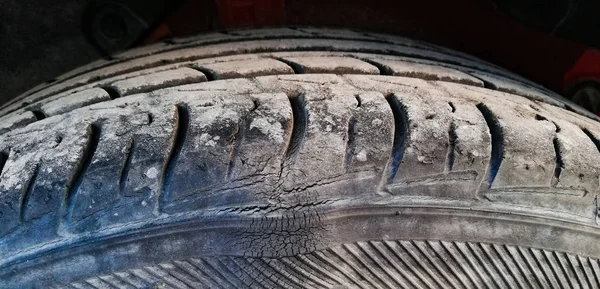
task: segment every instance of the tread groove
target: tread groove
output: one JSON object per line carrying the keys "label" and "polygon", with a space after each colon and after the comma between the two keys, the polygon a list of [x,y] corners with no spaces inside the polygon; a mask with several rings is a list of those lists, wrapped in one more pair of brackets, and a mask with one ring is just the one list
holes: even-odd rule
{"label": "tread groove", "polygon": [[353,157],[354,157],[356,148],[356,126],[357,120],[353,117],[349,119],[348,124],[347,137],[346,150],[345,163],[344,167],[347,168],[351,165]]}
{"label": "tread groove", "polygon": [[[376,279],[380,281],[376,285],[376,281],[370,278],[369,282],[375,287],[382,287],[378,284],[385,284],[389,288],[393,288],[386,278],[375,269],[364,261],[364,256],[361,256],[360,252],[357,252],[357,250],[361,250],[360,246],[356,246],[356,244],[344,244],[343,249],[353,257],[356,261],[352,263],[357,263],[363,267],[368,269],[366,270]],[[361,270],[354,267],[353,265],[353,269],[357,272]],[[380,264],[373,262],[380,266],[381,271],[384,271]]]}
{"label": "tread groove", "polygon": [[490,269],[491,261],[477,245],[470,242],[465,243],[465,248],[470,251],[470,252],[474,258],[478,263],[480,268],[482,268],[485,275],[491,278],[487,280],[491,280],[492,284],[494,284],[496,288],[503,288],[495,276],[494,272],[491,267]]}
{"label": "tread groove", "polygon": [[592,258],[587,258],[588,262],[588,263],[590,266],[594,275],[594,279],[595,279],[597,284],[600,284],[600,271],[598,267],[598,260],[590,259]]}
{"label": "tread groove", "polygon": [[309,119],[309,114],[306,107],[306,100],[304,94],[300,94],[295,96],[289,97],[290,103],[292,108],[293,120],[293,126],[290,140],[285,155],[285,160],[290,160],[296,157],[304,141],[307,132]]}
{"label": "tread groove", "polygon": [[117,279],[123,282],[124,283],[128,284],[135,288],[137,288],[139,287],[135,285],[137,284],[132,283],[134,282],[130,280],[132,278],[126,278],[122,275],[127,274],[131,276],[130,274],[126,273],[120,274],[116,273],[112,275]]}
{"label": "tread groove", "polygon": [[540,260],[540,256],[538,256],[543,254],[544,253],[539,250],[535,250],[531,248],[527,248],[523,250],[529,251],[531,255],[534,262],[536,262],[537,267],[542,274],[546,281],[549,286],[551,286],[555,287],[556,281],[553,277],[554,277],[554,274],[551,275],[551,272],[549,272],[550,268],[544,263]]}
{"label": "tread groove", "polygon": [[444,279],[448,282],[447,284],[452,286],[452,288],[456,289],[458,288],[456,282],[447,273],[449,272],[442,268],[442,265],[435,261],[436,259],[423,247],[426,246],[428,247],[437,255],[431,246],[426,242],[418,241],[420,242],[410,241],[411,245],[419,252],[422,257],[430,263],[437,273],[437,275],[443,277],[437,279]]}
{"label": "tread groove", "polygon": [[475,263],[478,263],[475,257],[471,252],[468,246],[464,243],[451,242],[460,254],[462,258],[466,260],[472,272],[476,274],[480,282],[477,282],[489,288],[488,280],[483,276],[486,275],[481,272],[482,267]]}
{"label": "tread groove", "polygon": [[159,203],[159,208],[161,203],[165,203],[167,200],[169,189],[175,167],[180,154],[186,139],[189,127],[189,109],[187,105],[183,104],[177,104],[176,107],[175,122],[175,126],[170,149],[166,157],[165,164],[163,167],[162,180],[160,188],[161,192]]}
{"label": "tread groove", "polygon": [[[438,260],[442,262],[437,262],[439,267],[442,267],[446,270],[441,270],[439,271],[444,271],[447,273],[449,272],[450,274],[444,274],[444,275],[449,282],[453,284],[454,288],[459,288],[457,281],[458,282],[463,286],[461,287],[464,288],[467,286],[464,282],[465,281],[461,279],[456,272],[455,267],[454,269],[449,265],[448,264],[449,262],[445,260],[445,258],[435,249],[431,243],[432,242],[423,242],[423,244],[429,248],[431,252],[433,252],[434,256],[433,260]],[[450,276],[450,275],[454,277],[452,278],[446,276]],[[427,251],[422,250],[425,252]]]}
{"label": "tread groove", "polygon": [[278,57],[276,57],[272,58],[283,63],[291,67],[295,74],[305,74],[306,72],[303,66],[300,65],[294,62]]}
{"label": "tread groove", "polygon": [[113,100],[122,97],[121,93],[116,87],[112,86],[108,85],[110,86],[105,86],[99,87],[108,93],[110,99]]}
{"label": "tread groove", "polygon": [[[528,270],[534,275],[537,277],[533,278],[539,286],[539,288],[543,288],[549,286],[546,280],[541,278],[540,277],[540,270],[534,270],[534,268],[532,264],[533,261],[530,253],[526,251],[525,251],[518,247],[513,247],[515,252],[517,252],[520,258],[524,260],[524,262],[527,266]],[[530,280],[528,280],[530,285],[533,287],[535,287]],[[543,272],[541,277],[545,278]]]}
{"label": "tread groove", "polygon": [[454,121],[452,121],[449,127],[448,132],[448,138],[449,142],[448,146],[447,163],[447,169],[450,173],[453,169],[454,164],[455,160],[456,147],[458,136],[456,132],[456,125]]}
{"label": "tread groove", "polygon": [[491,188],[494,180],[498,172],[504,156],[504,138],[501,126],[497,118],[485,104],[481,103],[476,105],[482,114],[488,126],[490,132],[491,138],[491,147],[492,145],[490,161],[488,171],[488,188]]}
{"label": "tread groove", "polygon": [[556,283],[557,284],[562,288],[564,288],[562,280],[563,281],[561,277],[565,275],[560,274],[559,271],[562,272],[562,269],[558,263],[557,265],[557,260],[555,255],[551,252],[549,252],[545,250],[539,250],[544,259],[548,265]]}
{"label": "tread groove", "polygon": [[[239,283],[245,284],[247,285],[245,281],[240,278],[236,273],[232,271],[230,267],[223,263],[223,261],[218,259],[215,259],[217,264],[210,264],[212,263],[208,261],[210,260],[199,259],[201,260],[211,267],[211,269],[217,272],[227,280],[231,283],[236,284],[231,280],[235,280],[234,279],[239,281]],[[214,267],[224,268],[224,270],[219,270]]]}
{"label": "tread groove", "polygon": [[4,168],[8,160],[10,152],[10,150],[3,150],[1,151],[0,152],[0,177],[1,177],[4,170]]}
{"label": "tread groove", "polygon": [[30,112],[33,113],[37,121],[38,121],[42,120],[46,118],[46,116],[42,110],[40,109],[31,109]]}
{"label": "tread groove", "polygon": [[[321,262],[325,263],[340,272],[346,278],[361,288],[366,289],[366,288],[363,283],[362,283],[353,276],[348,271],[341,267],[330,259],[325,256],[324,256],[322,252],[318,252],[314,255],[321,260]],[[339,283],[343,284],[342,282]]]}
{"label": "tread groove", "polygon": [[396,248],[402,248],[410,257],[414,262],[414,260],[410,254],[400,245],[396,242],[390,242],[384,241],[386,242],[383,242],[388,249],[392,252],[397,259],[401,260],[404,265],[417,277],[419,281],[430,288],[434,287],[434,285],[430,282],[429,278],[426,278],[423,273],[425,270],[421,264],[419,262],[419,267],[424,270],[419,270],[410,264],[406,259],[401,256],[397,250],[397,249],[393,248],[391,244],[394,244]]}
{"label": "tread groove", "polygon": [[125,189],[127,183],[129,172],[130,171],[133,152],[135,148],[135,142],[133,138],[131,138],[126,150],[125,155],[125,159],[122,166],[120,173],[119,184],[119,196],[121,196]]}
{"label": "tread groove", "polygon": [[215,268],[215,266],[206,260],[202,259],[198,259],[197,262],[189,262],[196,267],[201,266],[199,265],[205,266],[207,270],[210,270],[215,272],[213,273],[218,277],[211,277],[214,279],[219,278],[224,280],[228,283],[229,283],[233,286],[235,286],[235,284],[220,271]]}
{"label": "tread groove", "polygon": [[[481,256],[486,259],[487,264],[491,265],[490,271],[494,270],[501,278],[498,279],[506,286],[501,286],[497,280],[496,283],[500,288],[512,288],[510,282],[505,274],[501,268],[502,265],[495,261],[502,258],[493,258],[491,250],[489,250],[490,244],[485,244],[488,249],[487,251],[483,243],[478,243],[477,246]],[[509,275],[511,274],[506,274]]]}
{"label": "tread groove", "polygon": [[357,102],[357,103],[356,107],[359,108],[362,106],[362,97],[361,99],[360,95],[357,94],[354,96]]}
{"label": "tread groove", "polygon": [[200,72],[206,76],[207,81],[212,81],[219,80],[219,78],[216,72],[211,70],[207,68],[202,67],[198,66],[192,65],[188,67],[190,68]]}
{"label": "tread groove", "polygon": [[[191,261],[180,261],[181,264],[176,265],[180,268],[180,269],[185,271],[190,275],[194,276],[194,278],[199,279],[204,278],[208,281],[214,284],[223,284],[222,281],[229,282],[225,279],[220,278],[218,279],[213,275],[214,273],[211,274],[207,273],[207,269],[206,268],[202,268],[190,260]],[[231,286],[235,285],[230,283]],[[189,269],[191,268],[192,270]]]}
{"label": "tread groove", "polygon": [[[405,278],[393,273],[391,269],[395,266],[384,256],[377,250],[372,242],[360,242],[356,244],[359,250],[361,250],[373,263],[378,265],[380,271],[384,272],[387,277],[393,282],[403,288],[408,288],[406,282]],[[386,265],[382,265],[385,261]],[[385,266],[389,264],[392,266]],[[394,287],[389,286],[393,289]]]}
{"label": "tread groove", "polygon": [[[294,262],[289,259],[282,259],[278,260],[283,264],[284,267],[289,268],[305,278],[308,278],[311,282],[320,286],[323,288],[327,288],[331,286],[331,283],[326,282],[325,279],[315,275],[309,272],[300,266],[294,264]],[[310,268],[313,270],[315,269]]]}
{"label": "tread groove", "polygon": [[323,268],[317,265],[314,261],[303,255],[300,255],[295,257],[295,259],[301,262],[310,268],[317,273],[319,273],[326,277],[333,282],[337,282],[339,284],[343,284],[343,280],[342,279],[331,272],[323,269]]}
{"label": "tread groove", "polygon": [[[434,273],[432,269],[429,265],[432,265],[433,268],[435,268],[428,258],[427,261],[428,264],[424,264],[426,262],[422,262],[418,256],[422,254],[419,249],[415,246],[413,240],[409,241],[402,241],[398,242],[399,246],[398,247],[403,249],[411,258],[415,263],[419,264],[419,266],[422,270],[424,272],[429,276],[430,280],[433,280],[439,287],[443,288],[444,284],[441,283],[440,278],[436,278],[436,274]],[[433,286],[430,283],[429,286]]]}
{"label": "tread groove", "polygon": [[581,128],[582,130],[588,137],[593,143],[596,147],[599,152],[600,152],[600,140],[595,137],[587,128]]}
{"label": "tread groove", "polygon": [[[567,277],[567,281],[572,288],[582,288],[583,286],[580,281],[577,277],[575,267],[574,269],[573,265],[565,254],[560,254],[555,251],[552,252],[552,253],[560,266],[561,269],[565,277],[566,276]],[[571,276],[573,276],[576,278],[571,278]]]}
{"label": "tread groove", "polygon": [[89,136],[78,166],[75,171],[71,183],[67,186],[67,190],[65,198],[66,210],[63,215],[65,223],[70,220],[75,204],[76,194],[91,163],[99,143],[102,132],[102,126],[98,123],[93,123],[88,126]]}
{"label": "tread groove", "polygon": [[387,184],[389,184],[393,181],[401,163],[404,155],[406,143],[408,143],[409,137],[409,121],[406,107],[392,94],[385,96],[391,108],[394,119],[394,134],[391,159],[387,179]]}
{"label": "tread groove", "polygon": [[[588,272],[590,268],[589,260],[590,259],[579,256],[575,256],[574,258],[576,258],[578,263],[581,268],[582,274],[587,282],[588,286],[588,288],[593,288],[592,284],[592,280],[595,280],[595,276],[589,276],[593,274],[589,274],[592,272]],[[587,263],[587,268],[585,267],[583,263]]]}
{"label": "tread groove", "polygon": [[505,248],[503,253],[498,246],[499,245],[493,244],[492,244],[487,245],[491,248],[490,253],[495,253],[495,255],[498,256],[499,261],[500,259],[501,264],[503,267],[510,275],[519,288],[524,289],[524,287],[521,283],[518,277],[513,270],[514,268],[509,265],[506,259],[507,255],[509,255]]}
{"label": "tread groove", "polygon": [[554,172],[551,185],[552,187],[556,187],[560,181],[560,177],[562,172],[564,168],[564,162],[562,156],[563,152],[563,148],[559,140],[555,137],[553,140],[553,145],[555,153],[555,165]]}
{"label": "tread groove", "polygon": [[455,113],[456,112],[456,108],[453,102],[448,102],[449,107],[450,106],[452,114],[453,113]]}
{"label": "tread groove", "polygon": [[247,121],[246,122],[243,117],[240,122],[236,124],[235,130],[232,135],[230,141],[231,152],[229,158],[228,166],[227,171],[227,179],[230,180],[232,179],[236,164],[237,157],[238,157],[241,146],[245,136],[246,125]]}
{"label": "tread groove", "polygon": [[[208,41],[201,43],[188,42],[149,55],[143,54],[131,57],[119,59],[81,71],[63,79],[59,79],[51,84],[28,92],[12,101],[8,102],[0,107],[2,109],[37,93],[86,74],[98,69],[101,69],[158,54],[171,52],[190,48],[214,45],[226,43],[236,43],[252,41],[266,41],[276,39],[308,39],[331,40],[356,41],[368,43],[383,43],[413,49],[414,47],[400,43],[392,43],[388,41],[377,39],[352,39],[325,35],[321,36],[312,36],[308,37],[299,35],[286,36],[279,35],[275,37],[249,37]],[[427,55],[387,50],[369,49],[343,48],[338,49],[327,46],[316,45],[315,47],[307,47],[299,49],[294,47],[286,48],[280,48],[276,51],[327,51],[384,54],[403,57],[409,57],[422,60],[441,62],[449,64],[456,65],[498,75],[516,81],[520,81],[507,74],[500,73],[495,69],[487,69],[480,66],[469,64],[465,64],[464,61],[472,62],[474,60],[446,51],[441,51],[419,46],[418,49],[447,55],[457,59],[441,59]],[[173,61],[162,61],[148,64],[142,67],[137,67],[133,69],[127,69],[114,73],[107,74],[103,77],[92,77],[85,84],[128,73],[140,69],[147,69],[157,67],[175,62],[182,62],[217,57],[241,54],[273,52],[273,49],[258,48],[250,50],[230,52],[213,53],[205,55],[184,57]],[[70,85],[53,92],[52,94],[58,94],[64,92],[77,86],[78,85]],[[42,95],[43,98],[51,94]]]}
{"label": "tread groove", "polygon": [[[302,284],[298,281],[295,280],[283,272],[276,266],[272,265],[271,262],[267,262],[267,260],[263,259],[256,259],[256,261],[250,264],[259,271],[263,275],[272,281],[272,282],[285,288],[284,285],[288,288],[301,288]],[[266,271],[272,271],[272,274],[267,274]]]}
{"label": "tread groove", "polygon": [[[458,251],[454,253],[450,251],[448,247],[453,244],[452,243],[448,243],[441,241],[439,241],[441,247],[447,255],[449,255],[460,267],[468,279],[468,281],[471,283],[468,285],[464,283],[463,284],[467,288],[474,288],[476,287],[478,283],[473,275],[474,272],[468,268],[465,267],[465,263],[469,263],[467,262],[461,262],[464,260],[463,257],[464,256],[457,256],[457,253],[460,254]],[[460,260],[459,261],[459,257],[462,259]]]}
{"label": "tread groove", "polygon": [[[295,288],[315,288],[312,284],[309,286],[308,282],[314,283],[312,279],[306,280],[302,280],[293,275],[288,271],[287,271],[282,268],[286,268],[285,264],[273,264],[275,263],[279,263],[279,260],[275,259],[262,259],[265,265],[275,272],[291,282],[291,283],[295,284]],[[306,287],[303,287],[303,282]]]}
{"label": "tread groove", "polygon": [[30,197],[33,192],[34,186],[37,180],[39,172],[41,165],[39,162],[38,164],[36,164],[34,168],[33,173],[23,192],[23,196],[21,199],[19,218],[19,223],[21,223],[25,222],[26,205],[27,206],[28,205]]}
{"label": "tread groove", "polygon": [[[196,284],[200,283],[204,285],[210,284],[212,286],[211,282],[209,280],[203,279],[198,278],[192,274],[191,274],[176,262],[171,262],[167,264],[159,264],[160,268],[166,272],[171,276],[175,278],[188,286],[192,288],[197,288]],[[168,264],[174,267],[173,268],[169,268]]]}
{"label": "tread groove", "polygon": [[370,59],[362,58],[357,58],[360,60],[368,63],[374,66],[379,69],[380,75],[385,75],[390,76],[394,75],[394,74],[393,70],[389,67],[378,62],[374,61]]}

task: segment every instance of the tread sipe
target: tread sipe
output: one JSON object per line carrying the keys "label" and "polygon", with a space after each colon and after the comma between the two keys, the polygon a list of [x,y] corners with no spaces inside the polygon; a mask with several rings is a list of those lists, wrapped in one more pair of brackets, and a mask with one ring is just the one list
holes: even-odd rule
{"label": "tread sipe", "polygon": [[500,68],[461,53],[399,37],[340,30],[306,28],[232,31],[174,40],[126,52],[58,77],[56,82],[35,88],[0,108],[0,288],[517,288],[600,288],[600,233],[597,201],[600,182],[600,125],[595,117],[549,91]]}

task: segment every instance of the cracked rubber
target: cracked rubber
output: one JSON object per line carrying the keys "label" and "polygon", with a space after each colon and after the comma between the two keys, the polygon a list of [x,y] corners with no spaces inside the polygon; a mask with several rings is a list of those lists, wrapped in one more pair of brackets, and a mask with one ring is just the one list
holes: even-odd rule
{"label": "cracked rubber", "polygon": [[398,37],[341,30],[305,28],[234,31],[176,39],[127,52],[58,77],[54,84],[38,87],[0,108],[0,288],[532,288],[600,288],[600,234],[597,199],[600,183],[600,123],[581,108],[518,76],[465,54]]}

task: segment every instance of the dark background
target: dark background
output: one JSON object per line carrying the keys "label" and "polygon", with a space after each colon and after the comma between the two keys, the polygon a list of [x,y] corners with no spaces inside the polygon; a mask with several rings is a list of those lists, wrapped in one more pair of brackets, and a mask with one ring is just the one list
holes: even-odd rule
{"label": "dark background", "polygon": [[84,8],[89,1],[80,0],[0,0],[0,104],[42,82],[49,81],[54,77],[99,58],[99,54],[86,40],[81,31],[81,17]]}
{"label": "dark background", "polygon": [[[574,6],[571,19],[577,19],[577,23],[568,21],[556,30],[557,24],[571,0],[486,0],[409,0],[261,0],[266,3],[270,1],[285,3],[282,15],[266,15],[270,17],[282,17],[281,25],[345,27],[378,32],[398,34],[435,43],[474,55],[518,73],[560,93],[563,88],[563,76],[577,61],[587,46],[565,39],[578,33],[596,39],[598,25],[576,24],[587,19],[600,20],[592,10]],[[0,104],[35,86],[70,70],[105,56],[84,37],[82,19],[86,8],[92,0],[0,0]],[[235,0],[176,0],[167,3],[178,3],[179,8],[170,9],[165,19],[176,36],[215,29],[236,27],[220,22],[215,3]],[[540,15],[530,14],[540,12],[536,5],[522,6],[524,2],[555,7]],[[579,17],[582,10],[592,13],[592,17]],[[594,0],[581,0],[576,3],[600,3]],[[565,36],[551,35],[562,31]],[[513,13],[517,16],[511,18],[506,15]],[[140,1],[136,0],[113,0],[120,1]]]}

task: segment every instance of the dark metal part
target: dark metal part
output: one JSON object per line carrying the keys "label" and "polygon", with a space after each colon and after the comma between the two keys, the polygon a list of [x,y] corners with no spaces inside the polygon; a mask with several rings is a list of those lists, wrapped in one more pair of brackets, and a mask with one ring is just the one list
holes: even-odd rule
{"label": "dark metal part", "polygon": [[114,1],[98,0],[89,4],[84,13],[83,20],[83,30],[86,37],[101,53],[107,56],[116,52],[124,50],[137,44],[148,32],[156,22],[162,18],[167,11],[168,5],[163,1],[141,1],[137,0],[121,1]]}

